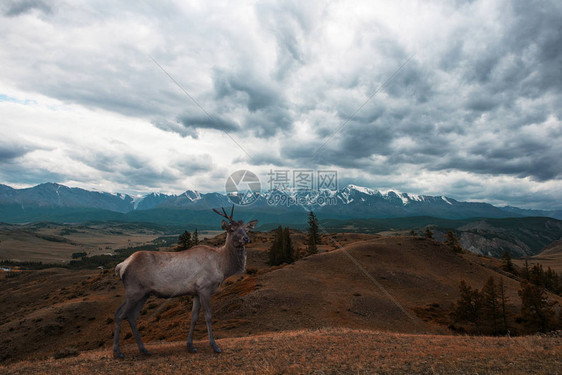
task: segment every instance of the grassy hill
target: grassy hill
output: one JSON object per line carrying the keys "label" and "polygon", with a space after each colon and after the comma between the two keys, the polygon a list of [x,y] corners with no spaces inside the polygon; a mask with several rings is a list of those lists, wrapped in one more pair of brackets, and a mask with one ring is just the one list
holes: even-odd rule
{"label": "grassy hill", "polygon": [[[458,297],[458,283],[462,278],[475,288],[481,288],[488,277],[503,278],[510,301],[511,323],[515,332],[519,326],[514,318],[519,312],[518,281],[494,271],[501,264],[498,260],[467,254],[457,254],[438,242],[417,237],[383,237],[378,235],[340,233],[325,237],[320,253],[281,267],[269,267],[266,263],[271,233],[254,233],[248,251],[248,273],[232,277],[224,283],[212,300],[215,336],[220,339],[239,338],[258,347],[262,337],[291,337],[288,331],[338,328],[356,330],[396,332],[420,335],[431,341],[436,334],[450,334],[448,317],[451,305]],[[80,352],[101,349],[106,353],[111,350],[114,311],[123,300],[124,288],[112,271],[52,269],[37,271],[23,271],[3,280],[0,292],[0,360],[7,362],[50,358],[71,348]],[[150,297],[139,317],[139,329],[144,340],[149,346],[157,343],[186,341],[191,303],[190,298],[161,299]],[[201,317],[195,333],[196,340],[206,339],[206,329]],[[125,348],[134,342],[128,326],[124,324],[123,337]],[[306,353],[295,349],[295,364],[304,362]],[[303,234],[293,233],[295,247],[303,246]],[[450,345],[460,348],[463,337],[457,343],[454,338],[447,339]],[[230,341],[232,353],[237,353],[236,341]],[[213,243],[222,243],[221,236],[207,241]],[[137,350],[131,347],[124,353],[129,356]],[[552,300],[562,302],[561,298],[549,294]],[[331,354],[340,346],[329,346]],[[397,349],[389,346],[384,351]]]}
{"label": "grassy hill", "polygon": [[0,367],[0,371],[5,375],[27,373],[42,374],[63,373],[82,374],[86,373],[163,374],[190,373],[267,374],[329,373],[388,374],[400,373],[415,374],[435,373],[444,374],[476,373],[543,374],[559,373],[562,363],[562,339],[558,337],[531,336],[514,338],[400,334],[387,332],[339,328],[289,331],[278,333],[271,333],[238,338],[221,339],[217,342],[225,351],[219,355],[212,353],[206,342],[197,343],[200,349],[198,354],[188,354],[184,342],[155,342],[146,346],[153,354],[149,357],[139,356],[131,346],[124,347],[126,353],[132,353],[123,361],[113,360],[110,350],[100,349],[79,353],[69,350],[58,355],[77,355],[69,358],[26,361]]}

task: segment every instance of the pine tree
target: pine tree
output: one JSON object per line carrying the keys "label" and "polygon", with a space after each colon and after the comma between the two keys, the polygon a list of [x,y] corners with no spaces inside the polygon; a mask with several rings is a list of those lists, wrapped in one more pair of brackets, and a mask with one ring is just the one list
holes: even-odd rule
{"label": "pine tree", "polygon": [[269,253],[269,264],[273,266],[279,265],[283,263],[283,231],[281,225],[276,229],[274,239],[270,248]]}
{"label": "pine tree", "polygon": [[502,276],[500,278],[498,290],[500,299],[500,308],[501,320],[503,324],[503,333],[505,333],[509,332],[508,322],[507,319],[508,319],[507,304],[509,302],[509,298],[505,295],[505,289]]}
{"label": "pine tree", "polygon": [[294,250],[292,244],[292,242],[290,236],[290,232],[288,227],[286,227],[283,232],[283,261],[286,263],[293,263],[294,261]]}
{"label": "pine tree", "polygon": [[182,249],[187,249],[191,247],[192,246],[191,233],[186,230],[184,233],[179,236],[178,240],[179,248]]}
{"label": "pine tree", "polygon": [[314,242],[315,244],[319,244],[321,243],[321,239],[319,231],[319,225],[317,217],[314,215],[313,211],[310,211],[308,216],[308,226],[309,224],[308,233],[308,241],[310,242]]}
{"label": "pine tree", "polygon": [[431,239],[433,239],[433,234],[431,230],[430,230],[428,226],[425,230],[424,234],[426,238]]}
{"label": "pine tree", "polygon": [[482,306],[480,315],[483,325],[490,333],[495,334],[499,333],[500,319],[500,306],[501,304],[495,283],[494,278],[490,276],[486,283],[481,290]]}
{"label": "pine tree", "polygon": [[524,265],[524,266],[521,272],[521,277],[526,280],[529,280],[530,278],[530,274],[529,267],[527,259],[526,258]]}
{"label": "pine tree", "polygon": [[521,316],[531,330],[545,332],[554,328],[553,322],[555,313],[554,308],[555,302],[549,301],[543,289],[526,281],[521,281],[521,289],[518,293],[521,299]]}
{"label": "pine tree", "polygon": [[502,265],[503,270],[510,273],[515,273],[515,269],[510,255],[507,251],[504,251],[502,257],[503,264]]}
{"label": "pine tree", "polygon": [[545,287],[544,272],[542,265],[538,264],[534,264],[530,271],[529,280],[532,284],[533,284],[537,286]]}
{"label": "pine tree", "polygon": [[459,322],[469,322],[475,324],[478,331],[479,331],[478,320],[482,304],[482,299],[480,293],[476,289],[474,290],[462,279],[459,285],[459,295],[453,315],[454,319]]}
{"label": "pine tree", "polygon": [[550,276],[549,277],[551,281],[551,291],[556,294],[560,294],[561,292],[560,288],[561,286],[559,277],[557,273],[549,267],[548,271]]}
{"label": "pine tree", "polygon": [[312,211],[310,211],[308,217],[308,226],[309,224],[307,239],[307,255],[316,254],[318,251],[317,246],[321,240],[319,232],[319,227],[318,220]]}
{"label": "pine tree", "polygon": [[554,293],[558,293],[559,289],[558,276],[555,271],[548,267],[547,271],[545,273],[545,287],[550,291]]}
{"label": "pine tree", "polygon": [[457,238],[452,231],[448,231],[446,235],[445,241],[445,245],[446,245],[456,252],[462,252],[462,249],[459,243]]}
{"label": "pine tree", "polygon": [[198,235],[198,231],[196,227],[195,230],[193,234],[193,246],[197,246],[199,243]]}

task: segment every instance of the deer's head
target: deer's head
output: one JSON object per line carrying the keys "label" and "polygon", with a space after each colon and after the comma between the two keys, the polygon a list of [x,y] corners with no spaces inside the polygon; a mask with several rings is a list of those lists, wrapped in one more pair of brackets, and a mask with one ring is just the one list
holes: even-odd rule
{"label": "deer's head", "polygon": [[246,244],[251,242],[248,236],[246,231],[253,229],[257,223],[257,220],[253,220],[246,223],[242,221],[234,221],[233,216],[234,204],[232,207],[231,214],[227,215],[223,207],[222,209],[222,213],[217,210],[213,208],[213,211],[222,216],[229,220],[228,221],[224,220],[222,222],[222,227],[227,233],[227,242],[229,242],[236,247],[242,247]]}

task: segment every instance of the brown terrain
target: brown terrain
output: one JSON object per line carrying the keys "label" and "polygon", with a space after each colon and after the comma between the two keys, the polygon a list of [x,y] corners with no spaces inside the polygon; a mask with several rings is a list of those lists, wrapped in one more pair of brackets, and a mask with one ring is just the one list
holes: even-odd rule
{"label": "brown terrain", "polygon": [[[558,273],[562,273],[562,240],[554,242],[548,246],[540,253],[534,256],[528,258],[528,264],[531,266],[535,264],[541,264],[545,270],[549,267]],[[515,260],[514,263],[520,266],[523,266],[525,260]]]}
{"label": "brown terrain", "polygon": [[[483,337],[456,335],[449,329],[451,305],[458,299],[458,283],[462,279],[479,290],[489,277],[502,278],[511,304],[509,308],[513,317],[519,313],[519,281],[500,271],[501,261],[472,254],[457,254],[438,242],[418,237],[400,236],[392,237],[369,234],[335,234],[323,237],[321,253],[304,258],[290,265],[271,267],[267,265],[267,251],[272,239],[272,233],[253,233],[248,252],[247,273],[227,279],[212,300],[215,337],[224,352],[220,355],[213,355],[206,339],[206,328],[201,316],[195,335],[201,353],[190,355],[185,348],[191,305],[190,297],[162,300],[151,296],[139,317],[139,331],[153,356],[144,358],[139,355],[128,325],[124,323],[122,336],[125,362],[112,359],[113,314],[124,298],[124,288],[112,270],[75,271],[59,268],[36,271],[21,271],[18,275],[0,280],[0,372],[5,373],[51,372],[76,373],[151,373],[202,372],[257,373],[342,372],[365,373],[454,373],[458,372],[557,373],[562,372],[562,337],[555,335],[540,335],[516,337]],[[292,237],[295,248],[304,248],[305,235],[295,232]],[[224,242],[224,234],[206,241],[215,245]],[[561,297],[549,294],[549,299],[562,303]]]}
{"label": "brown terrain", "polygon": [[89,255],[112,253],[114,249],[122,248],[139,245],[150,242],[162,234],[156,231],[148,230],[139,231],[134,229],[112,228],[106,224],[99,224],[79,225],[71,227],[48,223],[40,223],[23,226],[8,226],[0,223],[0,259],[7,259],[25,262],[29,261],[49,263],[61,263],[70,260],[73,253],[85,252]]}
{"label": "brown terrain", "polygon": [[[160,231],[141,226],[137,228],[133,225],[122,224],[90,223],[86,225],[62,225],[51,223],[39,223],[20,226],[0,223],[0,260],[8,259],[23,262],[28,261],[50,263],[63,263],[69,261],[74,253],[84,252],[88,255],[112,254],[117,249],[146,244],[165,234]],[[202,239],[216,236],[220,231],[200,231],[198,236]]]}

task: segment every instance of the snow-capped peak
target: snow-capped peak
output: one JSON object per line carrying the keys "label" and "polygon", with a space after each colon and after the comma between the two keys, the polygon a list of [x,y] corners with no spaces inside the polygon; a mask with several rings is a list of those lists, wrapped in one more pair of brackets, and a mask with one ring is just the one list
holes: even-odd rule
{"label": "snow-capped peak", "polygon": [[199,192],[195,190],[187,190],[181,195],[183,195],[190,200],[193,201],[201,199],[201,196]]}
{"label": "snow-capped peak", "polygon": [[370,188],[359,186],[353,184],[349,184],[346,188],[349,190],[354,190],[364,194],[371,195],[373,195],[377,193],[377,191]]}
{"label": "snow-capped peak", "polygon": [[452,204],[445,196],[441,196],[441,199],[450,205],[452,205]]}

